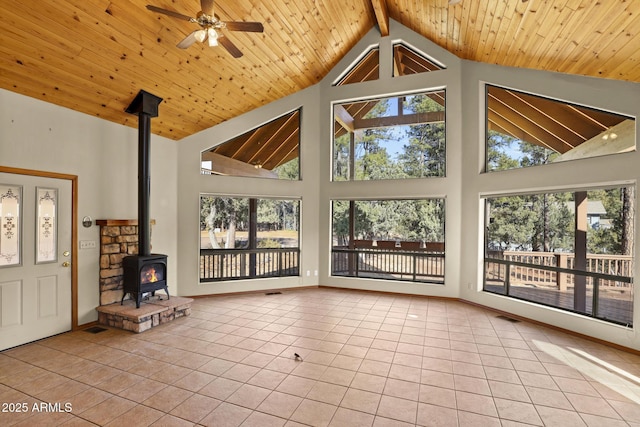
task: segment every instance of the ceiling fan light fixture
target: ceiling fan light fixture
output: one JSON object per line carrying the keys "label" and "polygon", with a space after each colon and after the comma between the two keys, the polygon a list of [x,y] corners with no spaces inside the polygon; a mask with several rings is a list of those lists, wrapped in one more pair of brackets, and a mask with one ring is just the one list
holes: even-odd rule
{"label": "ceiling fan light fixture", "polygon": [[213,47],[218,45],[218,35],[214,28],[209,27],[207,31],[208,33],[208,40],[209,46]]}
{"label": "ceiling fan light fixture", "polygon": [[194,33],[194,36],[197,41],[203,43],[207,35],[207,32],[203,29],[201,30],[199,30]]}

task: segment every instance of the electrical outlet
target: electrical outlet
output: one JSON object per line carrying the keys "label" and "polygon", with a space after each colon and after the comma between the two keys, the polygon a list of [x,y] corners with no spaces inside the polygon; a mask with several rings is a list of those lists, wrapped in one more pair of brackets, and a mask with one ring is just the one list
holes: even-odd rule
{"label": "electrical outlet", "polygon": [[81,240],[79,243],[80,249],[95,249],[97,246],[96,241],[88,240]]}
{"label": "electrical outlet", "polygon": [[318,276],[318,270],[314,270],[314,276]]}
{"label": "electrical outlet", "polygon": [[310,270],[307,270],[306,272],[306,276],[309,277],[310,275]]}

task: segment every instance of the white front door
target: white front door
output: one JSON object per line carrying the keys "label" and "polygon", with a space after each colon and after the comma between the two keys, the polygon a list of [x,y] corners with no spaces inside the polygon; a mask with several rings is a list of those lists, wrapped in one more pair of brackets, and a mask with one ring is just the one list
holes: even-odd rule
{"label": "white front door", "polygon": [[71,265],[72,237],[72,184],[70,180],[6,173],[0,173],[0,350],[9,348],[71,330],[72,326],[72,269]]}

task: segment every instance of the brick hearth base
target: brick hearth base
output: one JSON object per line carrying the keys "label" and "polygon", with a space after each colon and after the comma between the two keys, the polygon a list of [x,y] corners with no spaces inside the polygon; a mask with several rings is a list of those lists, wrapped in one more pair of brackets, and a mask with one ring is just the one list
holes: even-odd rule
{"label": "brick hearth base", "polygon": [[131,331],[136,333],[140,333],[159,325],[166,323],[183,316],[188,316],[191,312],[191,304],[194,299],[172,296],[167,300],[165,295],[161,295],[162,301],[157,297],[152,297],[138,308],[136,308],[134,300],[126,300],[122,306],[119,302],[97,307],[99,314],[98,322],[103,325]]}

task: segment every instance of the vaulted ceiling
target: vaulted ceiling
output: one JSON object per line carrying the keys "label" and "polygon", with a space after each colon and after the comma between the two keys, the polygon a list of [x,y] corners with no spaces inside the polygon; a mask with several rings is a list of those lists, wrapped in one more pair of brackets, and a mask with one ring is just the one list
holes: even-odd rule
{"label": "vaulted ceiling", "polygon": [[373,27],[386,34],[390,17],[462,58],[510,66],[538,69],[636,82],[640,82],[640,1],[546,0],[462,0],[456,3],[448,0],[271,0],[217,0],[214,10],[222,21],[258,21],[264,24],[264,33],[221,30],[244,55],[236,59],[222,46],[210,47],[205,43],[196,43],[185,50],[175,46],[196,28],[197,24],[148,10],[147,4],[195,17],[202,8],[199,0],[1,0],[0,5],[0,87],[118,123],[137,127],[137,118],[123,111],[141,88],[163,98],[160,117],[154,119],[153,132],[177,140],[315,84]]}

